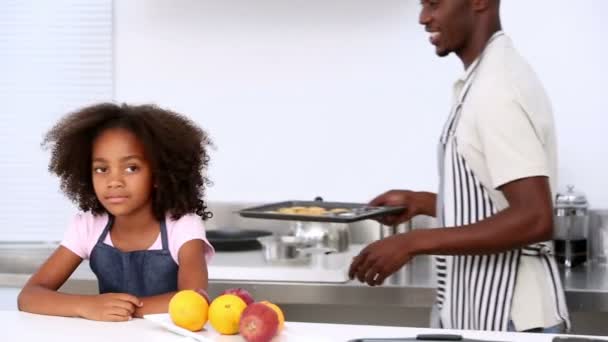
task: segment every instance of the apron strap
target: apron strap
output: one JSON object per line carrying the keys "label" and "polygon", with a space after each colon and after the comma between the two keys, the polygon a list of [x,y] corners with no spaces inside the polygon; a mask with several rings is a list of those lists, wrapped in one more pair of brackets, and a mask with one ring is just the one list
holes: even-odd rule
{"label": "apron strap", "polygon": [[160,231],[161,235],[162,249],[167,251],[169,250],[168,243],[168,237],[165,220],[163,219],[160,223]]}
{"label": "apron strap", "polygon": [[486,46],[480,55],[473,63],[471,66],[462,89],[459,95],[456,103],[452,108],[450,115],[443,130],[441,138],[441,144],[444,145],[447,143],[447,139],[454,134],[456,128],[460,117],[460,113],[465,100],[476,76],[476,72],[484,57],[487,50],[486,48],[497,38],[503,36],[505,32],[499,31],[490,38],[486,44]]}
{"label": "apron strap", "polygon": [[104,229],[100,235],[100,236],[98,239],[98,243],[104,243],[105,240],[113,224],[114,220],[113,216],[108,214],[108,221]]}
{"label": "apron strap", "polygon": [[452,108],[450,114],[442,132],[438,146],[439,185],[438,197],[436,203],[436,211],[440,226],[445,226],[445,220],[443,212],[444,208],[443,200],[444,200],[445,172],[444,168],[445,160],[444,161],[448,140],[454,135],[460,116],[461,109],[475,78],[477,69],[481,63],[489,45],[497,38],[504,35],[504,32],[499,31],[490,38],[486,44],[486,46],[480,55],[473,63],[470,67],[470,71],[465,79],[465,83],[458,97],[457,103]]}
{"label": "apron strap", "polygon": [[[165,220],[160,221],[160,229],[162,248],[164,250],[169,250],[168,243],[168,234],[167,232]],[[98,239],[98,243],[104,243],[105,240],[112,226],[114,221],[114,217],[112,215],[108,215],[108,221]]]}

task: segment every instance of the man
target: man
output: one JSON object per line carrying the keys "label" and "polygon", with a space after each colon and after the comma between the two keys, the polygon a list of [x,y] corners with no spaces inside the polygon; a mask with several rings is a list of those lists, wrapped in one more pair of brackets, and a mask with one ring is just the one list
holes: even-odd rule
{"label": "man", "polygon": [[550,103],[541,84],[530,67],[516,51],[510,40],[501,30],[498,0],[423,0],[420,21],[430,34],[430,40],[440,58],[455,52],[464,65],[465,73],[454,85],[454,105],[443,130],[439,145],[440,188],[437,194],[402,190],[389,191],[372,200],[371,204],[405,206],[407,210],[399,216],[386,217],[381,220],[384,224],[394,225],[421,214],[437,217],[441,228],[414,231],[374,242],[353,259],[349,275],[373,286],[382,284],[385,278],[399,269],[417,254],[435,255],[438,284],[434,326],[457,329],[466,329],[558,332],[569,327],[568,313],[550,242],[553,230],[552,197],[556,173],[556,144]]}

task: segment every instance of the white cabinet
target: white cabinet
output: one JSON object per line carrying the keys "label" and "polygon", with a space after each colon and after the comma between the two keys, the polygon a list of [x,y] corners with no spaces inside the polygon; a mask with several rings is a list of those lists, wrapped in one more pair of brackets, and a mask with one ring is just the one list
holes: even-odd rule
{"label": "white cabinet", "polygon": [[17,310],[17,299],[20,289],[18,288],[0,287],[0,311],[5,310]]}

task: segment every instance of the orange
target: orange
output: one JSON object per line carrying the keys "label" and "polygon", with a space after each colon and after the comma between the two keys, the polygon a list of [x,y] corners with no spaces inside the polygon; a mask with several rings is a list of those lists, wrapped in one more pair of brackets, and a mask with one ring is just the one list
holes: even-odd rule
{"label": "orange", "polygon": [[275,304],[272,303],[268,301],[263,301],[260,303],[262,303],[268,306],[276,312],[278,317],[279,323],[279,330],[281,330],[283,328],[285,320],[284,314],[280,308]]}
{"label": "orange", "polygon": [[230,294],[226,294],[220,296],[213,300],[213,301],[209,307],[209,321],[214,329],[218,332],[225,335],[231,335],[239,333],[239,324],[242,313],[247,306],[247,304],[238,296]]}
{"label": "orange", "polygon": [[197,331],[201,330],[207,321],[208,311],[208,304],[205,298],[198,293],[192,290],[183,290],[176,293],[169,302],[169,314],[174,324],[190,331]]}

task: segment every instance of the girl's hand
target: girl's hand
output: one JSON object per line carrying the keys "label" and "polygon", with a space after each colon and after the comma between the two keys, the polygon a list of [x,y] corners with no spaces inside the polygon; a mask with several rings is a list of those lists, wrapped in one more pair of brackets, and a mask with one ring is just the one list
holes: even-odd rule
{"label": "girl's hand", "polygon": [[136,309],[137,308],[142,306],[142,302],[136,297],[129,294],[121,293],[108,293],[89,297],[87,297],[83,303],[80,314],[83,318],[99,321],[109,321],[114,322],[127,321],[131,319]]}

